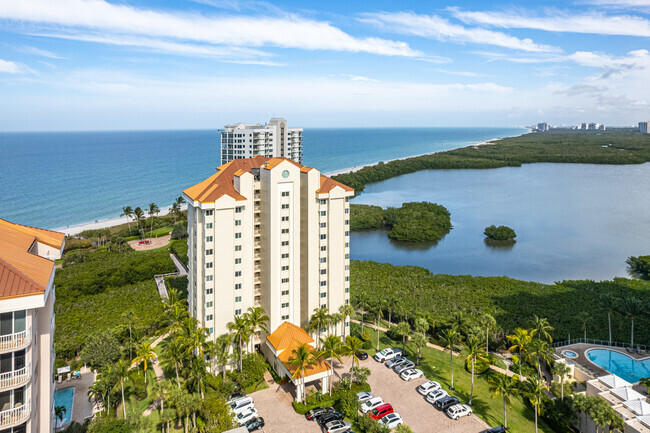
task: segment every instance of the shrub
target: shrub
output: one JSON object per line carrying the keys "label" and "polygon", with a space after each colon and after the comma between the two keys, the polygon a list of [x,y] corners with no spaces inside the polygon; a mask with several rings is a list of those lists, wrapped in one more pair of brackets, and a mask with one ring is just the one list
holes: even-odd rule
{"label": "shrub", "polygon": [[186,224],[182,223],[176,223],[173,227],[171,234],[171,239],[177,240],[187,238],[188,234],[187,232],[187,228]]}
{"label": "shrub", "polygon": [[113,363],[120,357],[120,344],[111,331],[105,330],[101,330],[91,335],[87,340],[83,349],[80,354],[82,361],[94,367],[100,368]]}
{"label": "shrub", "polygon": [[350,390],[341,393],[339,398],[335,405],[335,408],[344,415],[349,418],[353,417],[358,413],[359,407],[357,398],[356,393],[354,393]]}
{"label": "shrub", "polygon": [[188,248],[186,239],[182,239],[180,240],[174,240],[170,242],[169,251],[177,255],[182,262],[188,267]]}
{"label": "shrub", "polygon": [[484,231],[484,235],[488,238],[494,240],[512,240],[516,237],[516,233],[512,228],[505,226],[498,226],[493,225],[486,227]]}
{"label": "shrub", "polygon": [[242,370],[236,374],[236,381],[242,389],[246,388],[263,380],[264,375],[267,370],[267,364],[263,356],[257,353],[249,353],[244,355],[242,361]]}
{"label": "shrub", "polygon": [[147,391],[143,373],[141,372],[139,368],[134,368],[129,376],[133,383],[134,387],[134,393],[137,400],[143,400],[147,395]]}
{"label": "shrub", "polygon": [[92,241],[89,239],[80,239],[76,237],[66,236],[64,250],[64,254],[68,252],[73,250],[90,248],[92,245]]}

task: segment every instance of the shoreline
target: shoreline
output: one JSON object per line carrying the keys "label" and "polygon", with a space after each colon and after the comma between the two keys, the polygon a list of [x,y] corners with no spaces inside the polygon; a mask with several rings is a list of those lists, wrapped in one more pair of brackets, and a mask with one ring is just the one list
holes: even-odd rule
{"label": "shoreline", "polygon": [[[99,219],[93,222],[89,222],[51,229],[51,230],[63,233],[67,235],[76,235],[83,231],[107,228],[127,223],[129,220],[125,217],[115,217],[111,218]],[[329,177],[341,174],[349,173],[358,171],[364,168],[374,166],[380,163],[385,163],[417,157],[436,154],[466,147],[489,145],[502,138],[492,138],[492,139],[471,143],[465,145],[460,147],[435,152],[431,152],[413,155],[361,165],[334,171],[322,174]],[[160,208],[160,213],[156,216],[163,216],[168,215],[171,209],[171,205]],[[187,210],[187,203],[181,205],[181,210]],[[519,135],[527,133],[525,132]]]}

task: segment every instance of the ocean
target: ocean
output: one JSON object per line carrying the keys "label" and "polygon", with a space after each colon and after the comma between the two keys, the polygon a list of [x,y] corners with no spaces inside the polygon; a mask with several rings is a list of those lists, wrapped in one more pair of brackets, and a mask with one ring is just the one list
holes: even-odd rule
{"label": "ocean", "polygon": [[[220,161],[218,130],[171,130],[158,131],[0,133],[0,218],[27,225],[55,229],[119,216],[124,205],[146,207],[153,202],[162,207],[169,206],[184,189],[201,181],[213,174]],[[305,128],[303,135],[303,164],[314,167],[325,173],[376,162],[457,148],[494,138],[520,135],[528,131],[523,128]]]}

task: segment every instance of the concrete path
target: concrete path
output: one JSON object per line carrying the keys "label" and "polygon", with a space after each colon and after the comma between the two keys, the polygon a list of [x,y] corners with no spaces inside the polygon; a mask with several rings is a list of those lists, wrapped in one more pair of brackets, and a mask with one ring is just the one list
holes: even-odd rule
{"label": "concrete path", "polygon": [[168,299],[168,294],[164,276],[154,276],[154,279],[161,298],[162,300]]}
{"label": "concrete path", "polygon": [[177,269],[179,277],[180,276],[186,276],[187,274],[187,269],[185,266],[176,255],[176,254],[171,253],[170,256],[171,257],[174,264]]}
{"label": "concrete path", "polygon": [[[152,366],[156,375],[156,380],[159,381],[164,379],[164,372],[160,365],[159,360],[155,363]],[[156,410],[158,406],[158,401],[156,400],[143,412],[143,416],[148,416]],[[152,344],[152,348],[155,348],[159,344],[166,338],[169,336],[169,333],[166,333],[155,340]]]}

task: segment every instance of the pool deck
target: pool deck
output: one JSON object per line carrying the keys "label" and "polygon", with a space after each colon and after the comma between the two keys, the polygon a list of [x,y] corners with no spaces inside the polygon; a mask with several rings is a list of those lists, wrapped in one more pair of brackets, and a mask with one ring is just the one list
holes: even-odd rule
{"label": "pool deck", "polygon": [[650,358],[650,354],[643,352],[640,354],[626,352],[628,351],[622,348],[582,343],[579,343],[560,347],[555,349],[558,355],[564,358],[562,351],[569,350],[578,354],[578,358],[565,358],[580,364],[585,369],[592,373],[596,377],[611,374],[608,371],[598,366],[587,358],[586,353],[587,352],[592,349],[605,349],[621,353],[634,359],[640,361]]}
{"label": "pool deck", "polygon": [[79,379],[72,379],[68,381],[65,380],[60,383],[55,383],[55,390],[71,387],[75,387],[72,416],[71,421],[83,424],[85,419],[93,415],[93,403],[88,398],[88,389],[95,381],[96,373],[88,369],[82,369],[81,378]]}

